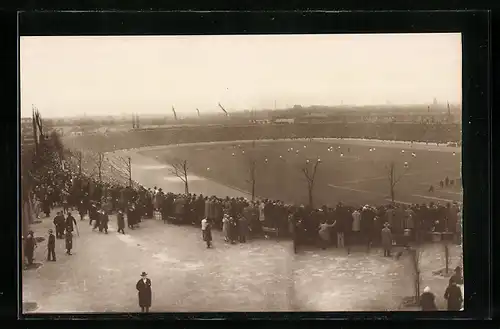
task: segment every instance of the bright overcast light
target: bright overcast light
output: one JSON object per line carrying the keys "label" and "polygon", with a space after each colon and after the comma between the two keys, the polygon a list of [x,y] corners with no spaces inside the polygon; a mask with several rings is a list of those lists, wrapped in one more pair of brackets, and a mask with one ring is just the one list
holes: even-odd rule
{"label": "bright overcast light", "polygon": [[20,64],[22,116],[31,116],[31,107],[34,103],[46,117],[89,115],[116,115],[133,112],[170,115],[172,105],[180,113],[212,112],[220,111],[217,107],[218,101],[230,110],[274,108],[275,101],[277,108],[296,105],[381,104],[414,104],[431,103],[435,97],[440,102],[461,103],[461,34],[373,34],[360,35],[189,36],[79,37],[22,37],[20,45]]}

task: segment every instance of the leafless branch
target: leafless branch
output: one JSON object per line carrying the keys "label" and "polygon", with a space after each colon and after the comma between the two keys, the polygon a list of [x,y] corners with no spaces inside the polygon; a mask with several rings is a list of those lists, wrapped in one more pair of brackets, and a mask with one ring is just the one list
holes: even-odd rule
{"label": "leafless branch", "polygon": [[171,167],[169,171],[184,182],[186,181],[187,171],[187,160],[175,160],[169,163]]}

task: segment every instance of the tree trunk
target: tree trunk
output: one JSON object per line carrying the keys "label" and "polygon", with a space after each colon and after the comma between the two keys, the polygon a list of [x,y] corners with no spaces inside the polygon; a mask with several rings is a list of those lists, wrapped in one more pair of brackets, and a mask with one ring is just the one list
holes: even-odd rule
{"label": "tree trunk", "polygon": [[395,199],[395,194],[394,187],[391,186],[390,194],[391,198],[391,202],[394,203]]}
{"label": "tree trunk", "polygon": [[311,186],[309,186],[308,190],[309,204],[311,207],[312,209],[313,207],[313,187]]}
{"label": "tree trunk", "polygon": [[417,305],[419,305],[420,299],[420,272],[418,271],[416,272],[415,283],[415,301]]}
{"label": "tree trunk", "polygon": [[251,191],[252,195],[252,201],[254,201],[255,197],[255,182],[256,184],[255,180],[252,180],[252,193]]}
{"label": "tree trunk", "polygon": [[446,241],[444,246],[445,258],[445,273],[448,274],[449,270],[449,247]]}
{"label": "tree trunk", "polygon": [[185,182],[184,180],[185,186],[185,193],[188,194],[189,192],[188,181],[186,176],[185,178]]}

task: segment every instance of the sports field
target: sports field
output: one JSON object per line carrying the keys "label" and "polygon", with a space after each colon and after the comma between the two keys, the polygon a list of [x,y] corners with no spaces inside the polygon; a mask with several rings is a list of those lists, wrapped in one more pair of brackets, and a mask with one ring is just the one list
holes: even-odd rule
{"label": "sports field", "polygon": [[[311,170],[316,159],[321,159],[315,179],[314,200],[316,205],[328,204],[333,205],[340,201],[352,205],[387,203],[390,199],[390,181],[387,167],[392,161],[395,165],[395,179],[401,177],[395,188],[395,201],[406,203],[419,203],[438,202],[443,203],[462,200],[461,187],[457,184],[443,188],[439,188],[439,182],[447,177],[454,180],[460,177],[461,165],[461,153],[459,148],[433,145],[354,140],[287,140],[283,141],[271,141],[215,143],[207,143],[192,145],[183,145],[139,151],[143,155],[168,164],[176,159],[187,160],[190,174],[206,178],[243,191],[251,191],[249,168],[252,160],[256,161],[256,196],[304,204],[308,202],[307,184],[302,168],[307,165]],[[428,192],[431,183],[435,188],[434,192]]]}

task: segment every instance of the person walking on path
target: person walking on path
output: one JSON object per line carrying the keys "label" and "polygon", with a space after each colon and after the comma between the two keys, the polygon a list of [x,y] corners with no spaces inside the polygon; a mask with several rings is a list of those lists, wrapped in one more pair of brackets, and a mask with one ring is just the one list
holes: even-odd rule
{"label": "person walking on path", "polygon": [[47,248],[48,252],[47,257],[47,261],[56,261],[55,248],[55,240],[56,242],[55,236],[52,229],[49,229],[48,233],[49,233]]}
{"label": "person walking on path", "polygon": [[201,222],[202,236],[204,241],[206,242],[207,248],[211,248],[212,246],[212,242],[211,225],[207,218],[204,218]]}
{"label": "person walking on path", "polygon": [[223,226],[222,229],[224,237],[224,241],[226,242],[230,242],[229,235],[229,231],[230,229],[229,224],[230,226],[229,217],[227,214],[224,214],[222,221]]}
{"label": "person walking on path", "polygon": [[249,229],[248,225],[248,221],[245,216],[241,216],[239,219],[239,226],[238,224],[239,232],[239,242],[242,243],[246,243]]}
{"label": "person walking on path", "polygon": [[141,312],[149,312],[152,302],[152,297],[151,280],[147,277],[147,273],[146,272],[142,272],[141,277],[141,279],[137,282],[136,287],[138,294],[139,307],[141,308]]}
{"label": "person walking on path", "polygon": [[125,225],[125,221],[123,212],[120,210],[119,209],[117,216],[117,222],[118,228],[117,232],[120,233],[125,234],[124,229]]}
{"label": "person walking on path", "polygon": [[73,242],[73,236],[71,231],[67,231],[65,236],[66,252],[68,255],[72,255],[71,253]]}
{"label": "person walking on path", "polygon": [[34,250],[36,247],[36,240],[35,240],[33,231],[29,231],[27,237],[25,241],[25,257],[27,258],[28,266],[31,266],[33,263],[34,254]]}
{"label": "person walking on path", "polygon": [[420,302],[421,310],[424,311],[438,311],[437,307],[435,303],[435,296],[431,291],[429,287],[428,286],[424,288],[424,292],[422,294],[420,298]]}
{"label": "person walking on path", "polygon": [[384,227],[381,232],[381,242],[384,253],[384,257],[389,257],[391,256],[392,238],[392,233],[389,227],[389,223],[385,222],[387,223],[384,223]]}
{"label": "person walking on path", "polygon": [[68,215],[66,219],[65,218],[65,223],[66,231],[68,231],[73,232],[74,228],[74,224],[76,227],[77,223],[76,220],[71,214],[71,212],[68,212]]}
{"label": "person walking on path", "polygon": [[55,226],[56,233],[56,237],[59,239],[62,239],[64,234],[64,231],[65,219],[61,212],[57,212],[57,214],[53,222]]}
{"label": "person walking on path", "polygon": [[450,283],[445,292],[444,297],[447,301],[447,305],[448,311],[458,311],[460,310],[462,306],[463,298],[461,290],[458,286],[456,281],[454,280],[450,280]]}
{"label": "person walking on path", "polygon": [[457,266],[454,271],[454,273],[450,278],[449,283],[450,285],[453,280],[457,285],[460,285],[464,283],[462,271],[462,268],[459,266]]}
{"label": "person walking on path", "polygon": [[[109,216],[107,211],[105,210],[101,210],[101,214],[102,214],[101,218],[101,222],[102,230],[106,233],[104,234],[108,234],[108,228]],[[100,230],[101,232],[101,229]]]}
{"label": "person walking on path", "polygon": [[324,250],[326,249],[330,242],[330,228],[334,227],[336,223],[328,224],[326,220],[322,220],[324,221],[319,225],[319,232],[321,248]]}

